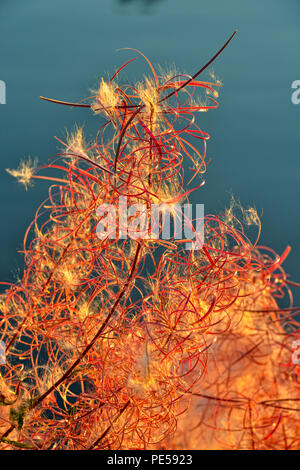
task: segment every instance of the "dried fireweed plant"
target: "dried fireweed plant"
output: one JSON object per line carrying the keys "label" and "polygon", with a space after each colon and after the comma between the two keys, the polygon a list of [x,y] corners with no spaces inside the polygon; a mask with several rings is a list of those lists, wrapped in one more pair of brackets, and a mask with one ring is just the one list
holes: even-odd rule
{"label": "dried fireweed plant", "polygon": [[[292,342],[299,328],[288,278],[281,265],[289,252],[289,246],[281,256],[258,244],[260,225],[255,210],[240,211],[241,217],[237,217],[234,203],[222,216],[205,215],[205,239],[201,250],[185,250],[183,240],[150,238],[99,238],[96,232],[98,207],[102,204],[116,205],[121,196],[135,204],[143,204],[149,211],[152,204],[163,204],[172,211],[174,204],[188,201],[192,183],[206,172],[206,141],[210,137],[197,126],[194,114],[218,107],[216,99],[221,82],[213,76],[210,82],[200,81],[198,77],[226,47],[235,32],[217,54],[193,76],[164,74],[158,75],[146,57],[152,75],[134,86],[118,84],[123,66],[107,82],[103,79],[93,96],[79,103],[50,100],[64,105],[85,107],[105,117],[105,123],[99,130],[92,145],[86,142],[81,128],[70,136],[50,164],[38,167],[36,162],[23,162],[19,168],[8,171],[28,187],[34,179],[48,179],[51,183],[48,199],[40,205],[24,239],[25,270],[19,281],[13,284],[3,283],[6,291],[1,295],[0,338],[5,346],[6,361],[0,367],[0,444],[2,449],[206,449],[300,449],[299,409],[299,366],[292,362]],[[245,228],[250,224],[257,226],[257,239],[249,241]],[[187,189],[182,165],[189,160],[191,167]],[[288,307],[280,308],[279,299],[288,298]],[[54,169],[55,175],[44,176],[37,173]],[[206,99],[199,101],[197,91],[203,91]]]}

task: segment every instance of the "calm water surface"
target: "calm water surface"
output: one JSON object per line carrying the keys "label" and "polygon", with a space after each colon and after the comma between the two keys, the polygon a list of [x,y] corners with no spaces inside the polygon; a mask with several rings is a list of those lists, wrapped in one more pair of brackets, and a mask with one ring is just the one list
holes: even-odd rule
{"label": "calm water surface", "polygon": [[[217,51],[234,29],[238,29],[238,35],[214,65],[214,70],[225,84],[221,92],[219,109],[199,116],[199,125],[211,134],[207,155],[212,158],[206,177],[206,184],[193,202],[204,202],[206,212],[221,212],[234,194],[244,206],[254,205],[262,217],[262,242],[281,253],[289,243],[292,247],[292,252],[285,265],[292,278],[300,280],[300,216],[299,212],[300,190],[300,107],[291,104],[291,82],[300,78],[300,0],[265,0],[261,1],[235,0],[204,1],[200,0],[131,0],[52,0],[48,2],[37,0],[1,0],[0,8],[0,80],[5,80],[7,87],[7,105],[0,105],[0,214],[1,220],[0,243],[1,249],[0,280],[13,280],[22,268],[22,256],[16,251],[22,249],[23,236],[37,206],[47,195],[47,184],[37,183],[27,192],[5,172],[5,168],[15,168],[20,159],[30,155],[45,163],[58,150],[53,135],[64,139],[67,129],[72,130],[76,124],[86,124],[88,134],[92,135],[97,127],[97,119],[85,110],[60,107],[39,100],[39,95],[68,100],[78,100],[88,95],[89,89],[96,86],[101,74],[112,71],[133,56],[129,51],[115,51],[123,47],[139,48],[155,64],[167,66],[175,62],[178,70],[192,74]],[[140,59],[130,65],[123,77],[125,81],[141,78],[146,68],[145,63]],[[296,300],[300,305],[300,294],[296,294]]]}

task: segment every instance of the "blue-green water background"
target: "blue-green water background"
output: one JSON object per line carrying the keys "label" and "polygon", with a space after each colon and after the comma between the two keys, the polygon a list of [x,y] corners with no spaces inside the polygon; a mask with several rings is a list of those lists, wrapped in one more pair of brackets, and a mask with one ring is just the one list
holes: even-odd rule
{"label": "blue-green water background", "polygon": [[[5,168],[15,168],[21,159],[29,155],[44,163],[57,152],[57,143],[52,136],[65,137],[66,129],[72,130],[76,124],[85,124],[90,136],[97,129],[97,119],[84,109],[73,109],[40,101],[39,95],[74,101],[87,97],[90,88],[96,86],[101,75],[112,71],[134,55],[128,51],[116,52],[118,48],[127,47],[138,48],[155,64],[167,65],[175,62],[178,70],[188,73],[196,72],[218,49],[236,28],[239,34],[214,65],[214,69],[224,82],[219,109],[199,116],[198,124],[212,136],[208,146],[208,156],[213,158],[206,175],[206,184],[193,201],[204,203],[206,212],[220,212],[228,205],[232,194],[239,198],[243,206],[254,205],[261,216],[263,227],[261,242],[281,253],[289,243],[293,251],[284,265],[293,279],[300,280],[300,219],[299,215],[300,177],[299,145],[300,141],[300,107],[291,103],[291,83],[300,77],[300,0],[209,0],[131,0],[50,0],[0,0],[0,79],[5,81],[7,86],[7,105],[0,105],[0,254],[0,281],[14,280],[23,267],[23,258],[17,251],[22,249],[22,239],[38,205],[47,195],[48,183],[38,182],[28,192],[5,172]],[[126,82],[142,77],[147,65],[140,58],[130,65],[123,77]],[[300,293],[295,292],[296,303],[300,304]]]}

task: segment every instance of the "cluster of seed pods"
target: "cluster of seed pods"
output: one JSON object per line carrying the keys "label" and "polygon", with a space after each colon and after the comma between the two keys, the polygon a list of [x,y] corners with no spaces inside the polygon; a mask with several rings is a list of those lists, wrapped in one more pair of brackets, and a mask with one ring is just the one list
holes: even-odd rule
{"label": "cluster of seed pods", "polygon": [[[4,449],[145,449],[218,448],[231,449],[300,448],[297,400],[299,393],[299,367],[292,362],[292,344],[299,328],[287,277],[282,267],[289,248],[280,257],[267,248],[258,246],[259,220],[254,210],[246,210],[237,218],[233,205],[220,216],[206,215],[204,219],[204,238],[201,249],[185,249],[186,240],[156,238],[149,228],[147,236],[123,237],[98,236],[99,206],[118,206],[120,199],[132,205],[142,204],[148,215],[154,203],[163,206],[174,217],[179,204],[187,203],[191,192],[199,188],[206,169],[206,142],[209,137],[196,123],[195,113],[217,107],[219,80],[201,81],[197,78],[226,47],[233,35],[217,54],[194,76],[165,74],[158,75],[149,61],[150,77],[134,86],[119,84],[123,66],[108,81],[102,80],[96,94],[81,103],[53,102],[90,109],[106,119],[91,145],[86,142],[81,129],[70,135],[50,164],[39,167],[31,162],[9,171],[28,187],[33,179],[48,179],[51,183],[48,197],[40,206],[24,238],[25,270],[16,284],[3,284],[5,290],[0,299],[0,338],[5,346],[6,362],[0,366],[0,446]],[[257,240],[249,240],[245,229],[250,223],[258,228]],[[121,221],[117,216],[112,230],[122,234]],[[278,301],[288,297],[288,306],[280,309]],[[53,171],[53,175],[43,176],[45,170]],[[200,177],[200,185],[192,185]],[[129,222],[134,226],[134,215]]]}

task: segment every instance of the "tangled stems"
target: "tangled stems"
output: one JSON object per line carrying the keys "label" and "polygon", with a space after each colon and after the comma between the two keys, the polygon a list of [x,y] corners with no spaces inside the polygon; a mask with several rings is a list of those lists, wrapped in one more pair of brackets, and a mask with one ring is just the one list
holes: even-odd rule
{"label": "tangled stems", "polygon": [[82,360],[93,346],[97,340],[101,335],[104,331],[107,326],[117,307],[124,295],[126,291],[130,281],[133,276],[141,246],[142,245],[138,244],[136,251],[135,257],[133,263],[128,279],[124,287],[118,296],[111,310],[90,343],[88,344],[78,358],[69,368],[59,380],[54,384],[41,396],[35,401],[32,407],[39,405],[47,396],[69,377],[72,372]]}
{"label": "tangled stems", "polygon": [[[152,75],[141,83],[121,86],[117,82],[122,71],[133,59],[117,70],[108,82],[102,79],[98,91],[84,102],[75,103],[46,99],[60,104],[85,108],[106,119],[92,143],[86,144],[81,127],[62,142],[60,151],[49,164],[38,168],[36,162],[23,162],[18,169],[8,171],[28,188],[34,179],[48,179],[51,183],[48,199],[42,202],[24,237],[25,267],[22,278],[14,284],[6,284],[0,300],[1,338],[6,344],[6,363],[1,366],[0,387],[0,426],[2,449],[139,449],[213,446],[219,448],[299,448],[297,416],[298,368],[291,360],[291,344],[299,327],[293,315],[299,311],[293,305],[289,279],[281,266],[289,252],[289,246],[280,257],[268,248],[259,246],[260,222],[254,209],[243,211],[233,203],[221,216],[206,215],[204,219],[204,243],[201,249],[184,250],[184,246],[190,239],[160,239],[148,226],[146,236],[136,235],[136,214],[129,213],[128,237],[124,236],[123,218],[108,219],[106,235],[100,238],[96,228],[103,218],[98,212],[98,207],[109,204],[124,211],[120,201],[142,206],[148,216],[153,205],[160,204],[176,220],[179,204],[188,202],[191,193],[202,186],[203,180],[191,190],[189,185],[206,172],[206,143],[209,137],[196,123],[195,113],[216,108],[220,81],[212,74],[211,81],[201,81],[197,78],[221,53],[233,37],[234,33],[216,55],[194,75],[158,74],[146,57]],[[246,228],[250,225],[257,227],[257,236],[253,242],[247,237]],[[282,309],[278,304],[286,295],[290,304]],[[55,171],[53,176],[36,174],[47,170]]]}

